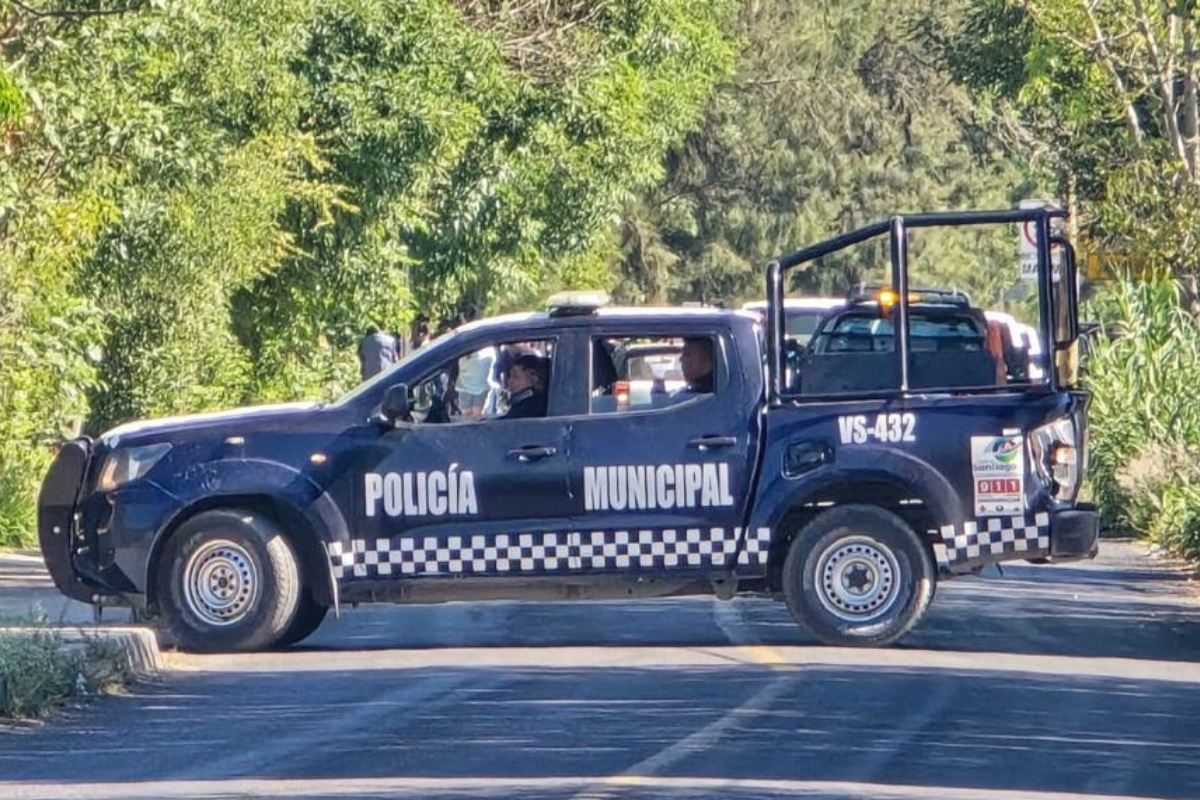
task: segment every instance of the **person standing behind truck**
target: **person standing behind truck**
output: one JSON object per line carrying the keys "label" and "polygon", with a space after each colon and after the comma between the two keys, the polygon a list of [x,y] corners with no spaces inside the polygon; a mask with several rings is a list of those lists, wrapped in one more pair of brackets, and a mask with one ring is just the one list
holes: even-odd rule
{"label": "person standing behind truck", "polygon": [[359,355],[361,380],[366,380],[387,369],[398,360],[398,345],[396,337],[384,331],[378,325],[372,325],[367,331],[360,343],[358,354]]}

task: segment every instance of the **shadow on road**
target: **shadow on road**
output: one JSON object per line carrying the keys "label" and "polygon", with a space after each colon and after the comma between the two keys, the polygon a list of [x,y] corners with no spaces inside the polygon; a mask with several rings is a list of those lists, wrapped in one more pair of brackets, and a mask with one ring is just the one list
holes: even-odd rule
{"label": "shadow on road", "polygon": [[[783,604],[764,599],[721,602],[705,598],[650,601],[559,604],[508,603],[419,607],[372,606],[348,611],[342,621],[329,620],[315,636],[293,649],[304,651],[375,651],[397,649],[613,646],[632,647],[700,647],[744,643],[784,646],[817,644],[798,627]],[[897,646],[902,648],[955,652],[996,652],[1052,656],[1103,657],[1200,662],[1200,608],[1155,593],[1092,591],[1084,583],[1052,583],[1013,577],[964,579],[943,585],[926,619]]]}
{"label": "shadow on road", "polygon": [[[548,669],[379,669],[337,672],[179,675],[129,698],[107,702],[102,722],[96,707],[75,711],[70,725],[10,732],[0,736],[0,780],[114,784],[108,790],[121,797],[121,782],[170,781],[154,790],[163,797],[192,796],[181,781],[203,781],[208,799],[239,794],[226,780],[289,781],[286,797],[333,797],[367,779],[388,781],[379,796],[394,796],[424,778],[422,797],[575,797],[594,778],[595,796],[713,797],[775,795],[768,782],[778,782],[780,795],[829,782],[829,797],[867,796],[833,784],[853,781],[919,787],[955,787],[971,798],[983,790],[1075,792],[1185,798],[1200,796],[1200,745],[1193,733],[1200,714],[1200,684],[1119,679],[1071,679],[1011,672],[809,667],[787,670],[702,668],[638,669],[580,667]],[[655,777],[639,790],[612,779],[632,772]],[[487,789],[487,776],[504,776],[510,783]],[[529,791],[515,791],[510,781],[530,780]]]}

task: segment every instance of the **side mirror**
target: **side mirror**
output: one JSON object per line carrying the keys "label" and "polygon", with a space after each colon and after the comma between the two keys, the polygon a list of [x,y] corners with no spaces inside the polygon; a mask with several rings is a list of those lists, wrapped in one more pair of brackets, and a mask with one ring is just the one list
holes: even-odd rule
{"label": "side mirror", "polygon": [[1075,253],[1074,249],[1064,236],[1056,235],[1050,237],[1049,248],[1060,247],[1063,251],[1062,265],[1058,279],[1052,283],[1054,294],[1052,298],[1052,309],[1054,316],[1055,349],[1059,351],[1069,350],[1080,336],[1080,326],[1078,318],[1078,291]]}
{"label": "side mirror", "polygon": [[388,388],[381,406],[381,412],[384,418],[390,422],[394,423],[408,419],[411,407],[411,399],[408,385],[404,383],[398,383]]}

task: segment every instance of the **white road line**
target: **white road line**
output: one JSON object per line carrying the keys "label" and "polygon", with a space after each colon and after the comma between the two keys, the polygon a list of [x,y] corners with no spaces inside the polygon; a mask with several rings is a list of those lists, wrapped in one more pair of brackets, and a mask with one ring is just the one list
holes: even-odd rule
{"label": "white road line", "polygon": [[861,667],[879,671],[893,669],[966,672],[1007,672],[1030,675],[1107,679],[1149,680],[1200,685],[1200,663],[1128,658],[1107,658],[985,652],[945,651],[906,649],[865,649],[812,646],[734,645],[685,647],[627,646],[402,649],[371,651],[310,651],[289,653],[283,660],[276,654],[201,656],[167,653],[169,667],[183,671],[212,672],[223,674],[256,673],[390,671],[444,667],[458,669],[584,668],[662,669],[756,664],[781,668],[827,667]]}
{"label": "white road line", "polygon": [[[191,781],[151,781],[75,784],[51,784],[32,782],[0,782],[0,796],[10,800],[212,800],[219,798],[349,798],[377,795],[418,798],[463,796],[503,798],[520,797],[522,792],[578,790],[596,783],[595,777],[564,776],[537,778],[476,777],[269,779],[262,778]],[[1015,796],[1027,800],[1159,800],[1148,796],[1072,793],[952,786],[902,785],[841,781],[638,776],[627,776],[611,779],[624,787],[673,791],[690,798],[703,791],[724,798],[736,798],[740,795],[816,796],[828,798],[874,798],[878,800],[1012,800]]]}
{"label": "white road line", "polygon": [[[656,754],[635,764],[618,774],[600,779],[590,788],[573,796],[572,800],[606,800],[628,792],[634,785],[628,781],[649,778],[669,769],[686,758],[712,751],[732,732],[749,724],[753,718],[769,710],[783,692],[798,680],[798,672],[788,668],[787,674],[776,677],[756,692],[746,701],[720,718],[665,748]],[[749,627],[739,608],[728,607],[719,601],[714,601],[712,607],[714,619],[729,641],[737,645],[738,651],[757,663],[777,671],[784,668],[784,661],[772,648],[756,643],[760,640]]]}

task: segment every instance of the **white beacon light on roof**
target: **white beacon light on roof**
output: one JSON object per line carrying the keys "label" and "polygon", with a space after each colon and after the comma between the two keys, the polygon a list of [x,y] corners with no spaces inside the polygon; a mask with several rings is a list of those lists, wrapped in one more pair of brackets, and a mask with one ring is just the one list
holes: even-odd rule
{"label": "white beacon light on roof", "polygon": [[591,314],[598,308],[608,305],[612,300],[606,291],[599,290],[585,290],[581,291],[566,291],[555,294],[548,299],[547,306],[551,314],[555,316],[563,316]]}

